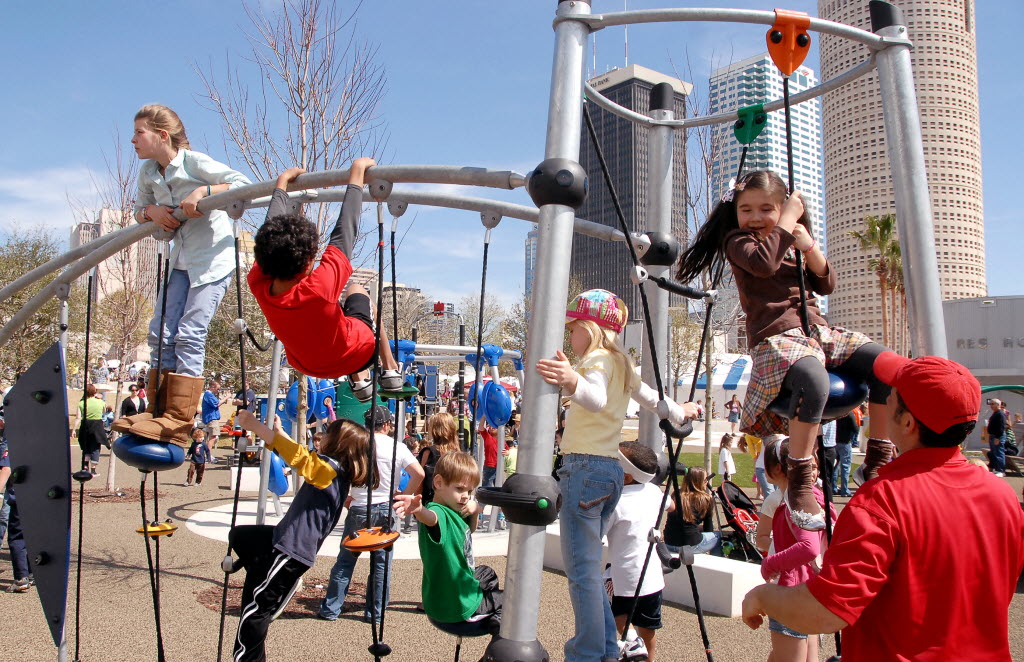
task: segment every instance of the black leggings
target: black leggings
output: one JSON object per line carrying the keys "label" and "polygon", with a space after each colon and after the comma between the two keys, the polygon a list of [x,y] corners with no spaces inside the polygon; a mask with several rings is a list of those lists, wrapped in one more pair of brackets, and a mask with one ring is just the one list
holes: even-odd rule
{"label": "black leggings", "polygon": [[[781,392],[789,394],[790,400],[786,409],[799,421],[805,423],[820,423],[829,392],[829,377],[824,365],[814,357],[808,356],[797,360],[788,370],[782,384]],[[844,362],[836,368],[851,377],[867,383],[869,388],[869,402],[876,404],[885,404],[891,389],[874,375],[873,364],[878,355],[888,349],[877,343],[869,343],[859,348]]]}

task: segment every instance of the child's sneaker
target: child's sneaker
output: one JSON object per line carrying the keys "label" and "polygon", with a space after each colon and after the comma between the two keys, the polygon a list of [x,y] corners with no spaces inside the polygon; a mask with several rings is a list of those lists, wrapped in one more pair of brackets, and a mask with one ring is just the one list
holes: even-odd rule
{"label": "child's sneaker", "polygon": [[[635,636],[635,638],[622,642],[620,639],[620,660],[627,662],[636,662],[648,660],[648,651],[642,638]],[[635,631],[631,630],[631,634],[635,635]]]}
{"label": "child's sneaker", "polygon": [[32,585],[32,581],[27,577],[14,581],[6,590],[7,593],[24,593],[28,591]]}
{"label": "child's sneaker", "polygon": [[355,380],[350,378],[351,389],[355,398],[360,402],[368,402],[371,400],[373,391],[373,385],[370,379]]}
{"label": "child's sneaker", "polygon": [[398,370],[384,370],[380,378],[380,385],[382,390],[393,392],[402,390],[404,386],[404,380],[401,374]]}

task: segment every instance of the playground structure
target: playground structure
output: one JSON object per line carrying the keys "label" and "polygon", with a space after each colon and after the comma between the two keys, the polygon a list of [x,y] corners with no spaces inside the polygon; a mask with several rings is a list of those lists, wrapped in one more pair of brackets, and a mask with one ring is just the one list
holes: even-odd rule
{"label": "playground structure", "polygon": [[[378,203],[378,224],[382,226],[385,203],[396,221],[411,203],[477,211],[488,230],[507,216],[538,223],[535,287],[525,356],[546,357],[562,346],[573,231],[609,241],[634,241],[642,254],[655,243],[651,238],[670,231],[673,130],[736,120],[739,112],[676,120],[663,95],[654,94],[649,116],[620,107],[582,82],[584,54],[589,34],[608,27],[659,22],[718,21],[763,25],[794,38],[811,30],[857,41],[870,51],[863,62],[844,74],[793,97],[793,103],[816,97],[874,70],[878,72],[904,263],[913,353],[945,356],[946,344],[923,149],[906,30],[899,9],[879,0],[870,2],[873,32],[788,12],[721,9],[655,9],[593,14],[587,0],[563,0],[557,4],[551,87],[543,162],[528,176],[506,170],[449,166],[376,166],[367,171],[370,182],[364,200]],[[549,470],[559,393],[533,370],[523,370],[521,353],[517,357],[524,397],[517,473],[489,503],[503,506],[512,524],[505,587],[505,609],[500,631],[489,645],[486,660],[547,660],[547,655],[537,636],[546,524],[554,519],[552,506],[558,494]],[[588,101],[649,128],[648,233],[634,237],[575,217],[585,196],[587,175],[578,164],[584,91]],[[66,346],[69,284],[121,249],[160,230],[150,222],[114,232],[60,256],[0,289],[0,301],[55,270],[65,269],[0,330],[1,345],[51,297],[61,299],[61,347]],[[57,614],[53,595],[67,591],[68,550],[49,540],[42,544],[27,536],[31,556],[65,566],[64,579],[38,583],[60,659],[66,659],[63,613]],[[667,360],[668,294],[658,289],[650,295],[649,334],[644,340],[642,378],[660,384],[666,368],[651,359]],[[237,222],[245,210],[267,206],[274,185],[269,180],[211,196],[198,203],[201,212],[224,208]],[[525,186],[537,208],[453,194],[403,190],[395,184],[426,183],[509,189]],[[301,174],[290,187],[292,198],[302,202],[341,201],[344,191],[323,190],[347,183],[347,170]],[[46,417],[14,415],[9,419],[8,436],[16,465],[28,439],[39,438],[35,420]],[[56,388],[40,386],[34,376],[32,386],[20,384],[10,393],[11,410],[43,405],[38,394]],[[40,488],[43,500],[68,499],[70,476],[62,498],[26,472],[18,503],[28,503]],[[634,281],[667,284],[669,265],[657,263],[634,268]],[[645,413],[641,418],[640,440],[660,451],[662,445],[658,417]],[[275,342],[268,411],[276,411],[281,345]],[[434,359],[466,360],[463,346],[417,346],[421,352],[438,351]],[[260,495],[267,493],[269,454],[264,453]],[[66,428],[50,442],[67,447],[69,432]],[[781,100],[764,103],[765,112],[782,107]],[[64,377],[60,365],[47,384]],[[402,429],[405,406],[399,406],[398,426]],[[496,363],[488,365],[496,381]],[[414,360],[398,358],[406,367]],[[241,319],[236,331],[245,333]]]}

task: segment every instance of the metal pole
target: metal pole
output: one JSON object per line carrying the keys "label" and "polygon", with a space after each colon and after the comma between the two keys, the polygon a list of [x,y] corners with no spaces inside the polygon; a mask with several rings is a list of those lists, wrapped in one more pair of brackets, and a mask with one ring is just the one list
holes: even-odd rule
{"label": "metal pole", "polygon": [[[457,414],[458,432],[458,437],[460,444],[460,449],[464,450],[468,448],[468,440],[464,431],[465,411],[465,397],[466,393],[465,384],[465,370],[466,364],[464,359],[459,362],[458,394],[456,394],[458,410]],[[460,321],[459,330],[459,345],[464,347],[466,339],[466,331],[465,324]]]}
{"label": "metal pole", "polygon": [[[671,234],[674,130],[666,126],[653,126],[648,131],[648,179],[647,230]],[[668,375],[669,293],[661,288],[650,288],[647,293],[650,307],[650,316],[656,353],[662,364],[659,368],[662,375]],[[664,434],[659,427],[659,419],[655,413],[641,410],[639,425],[639,441],[659,454],[664,446]],[[675,93],[669,83],[660,83],[654,87],[651,93],[650,108],[651,117],[660,120],[674,119],[673,102]],[[642,381],[650,385],[655,384],[655,370],[648,336],[644,333],[641,368]],[[658,277],[670,277],[668,266],[647,266],[650,275]],[[671,398],[666,384],[665,398]]]}
{"label": "metal pole", "polygon": [[69,315],[68,311],[69,307],[68,303],[70,295],[70,285],[66,284],[62,284],[57,290],[57,296],[60,301],[59,308],[59,338],[63,360],[66,365],[66,356],[68,341]]}
{"label": "metal pole", "polygon": [[[947,357],[947,350],[931,203],[928,188],[918,105],[916,98],[909,43],[895,43],[877,53],[878,75],[894,191],[899,237],[904,256],[903,265],[907,296],[912,351],[915,356],[928,355]],[[908,32],[901,11],[890,3],[873,0],[870,4],[873,31],[881,36],[905,40]]]}
{"label": "metal pole", "polygon": [[[502,486],[504,477],[504,465],[502,452],[505,448],[506,426],[503,425],[497,428],[497,452],[495,482],[496,487]],[[487,528],[488,532],[494,532],[498,521],[499,508],[492,507]],[[499,370],[497,365],[490,366],[491,380],[496,384],[500,383],[500,379]]]}
{"label": "metal pole", "polygon": [[[565,304],[567,299],[574,210],[565,205],[549,204],[540,208],[537,247],[537,267],[532,315],[529,322],[527,355],[533,360],[553,355],[563,344]],[[545,158],[565,158],[578,161],[582,112],[582,86],[584,51],[589,29],[577,20],[564,20],[555,26],[555,43],[545,151]],[[522,525],[511,528],[505,590],[506,605],[500,631],[501,638],[518,642],[536,642],[543,567],[545,527]],[[550,474],[558,404],[558,388],[545,382],[535,370],[527,369],[525,375],[521,441],[517,472],[539,476]],[[565,1],[558,3],[557,16],[562,17],[589,15],[592,8],[587,0]]]}
{"label": "metal pole", "polygon": [[[275,339],[273,346],[270,382],[268,387],[267,412],[264,423],[272,428],[277,406],[277,395],[280,383],[280,374],[283,345],[279,340]],[[257,508],[257,524],[261,525],[265,523],[267,496],[269,487],[270,453],[263,448],[263,444],[258,444],[261,448],[260,475]]]}

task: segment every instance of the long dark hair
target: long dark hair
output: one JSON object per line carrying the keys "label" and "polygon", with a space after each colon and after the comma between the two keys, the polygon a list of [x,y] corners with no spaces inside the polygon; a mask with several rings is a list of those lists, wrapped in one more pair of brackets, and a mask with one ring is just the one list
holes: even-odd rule
{"label": "long dark hair", "polygon": [[[769,170],[761,170],[748,172],[735,185],[730,199],[719,201],[697,233],[695,238],[680,260],[677,278],[682,282],[687,283],[699,278],[706,272],[711,275],[710,288],[719,286],[723,274],[726,261],[725,252],[725,238],[728,233],[738,228],[736,205],[743,191],[756,189],[764,191],[780,200],[785,200],[787,195],[787,186],[780,176]],[[810,231],[812,226],[806,209],[799,221]]]}

